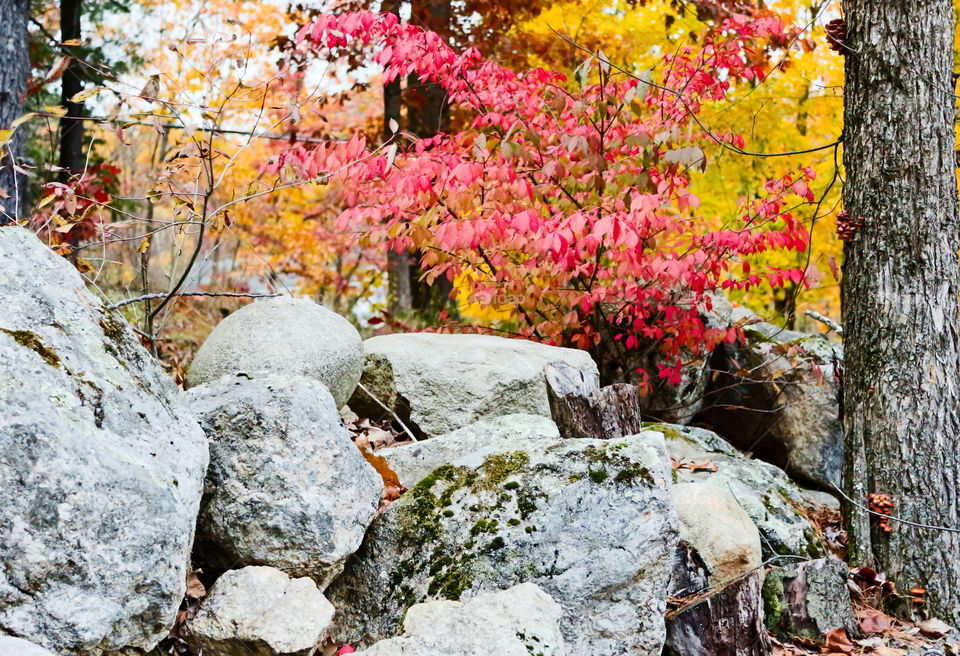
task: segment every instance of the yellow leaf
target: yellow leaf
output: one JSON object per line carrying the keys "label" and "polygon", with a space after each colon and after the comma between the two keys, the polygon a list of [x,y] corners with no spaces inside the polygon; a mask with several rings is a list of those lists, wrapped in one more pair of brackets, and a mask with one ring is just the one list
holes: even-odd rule
{"label": "yellow leaf", "polygon": [[43,109],[46,113],[57,117],[61,117],[67,114],[67,110],[65,107],[56,105],[52,105],[48,106],[44,106]]}
{"label": "yellow leaf", "polygon": [[42,199],[37,205],[37,209],[41,209],[53,201],[57,197],[53,194],[49,194]]}
{"label": "yellow leaf", "polygon": [[93,87],[93,88],[84,90],[73,95],[69,100],[75,103],[81,103],[93,96],[98,94],[101,91],[108,90],[104,87]]}
{"label": "yellow leaf", "polygon": [[12,122],[10,126],[10,130],[15,130],[21,125],[33,117],[36,116],[36,112],[29,112],[19,117]]}
{"label": "yellow leaf", "polygon": [[81,39],[69,39],[69,40],[62,42],[61,45],[71,47],[80,46],[84,45],[84,41]]}
{"label": "yellow leaf", "polygon": [[11,129],[7,129],[3,130],[0,130],[0,147],[6,145],[11,139],[13,135],[14,131]]}
{"label": "yellow leaf", "polygon": [[148,249],[150,245],[150,240],[146,236],[140,243],[137,249],[138,253],[145,253]]}

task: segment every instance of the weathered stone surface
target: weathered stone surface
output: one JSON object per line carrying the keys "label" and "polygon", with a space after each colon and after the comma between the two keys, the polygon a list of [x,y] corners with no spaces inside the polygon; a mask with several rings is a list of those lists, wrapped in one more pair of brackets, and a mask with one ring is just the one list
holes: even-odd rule
{"label": "weathered stone surface", "polygon": [[838,386],[835,374],[836,363],[842,362],[842,346],[822,336],[791,331],[760,321],[748,311],[737,309],[734,313],[734,320],[747,322],[745,345],[724,345],[715,353],[714,367],[723,373],[714,379],[708,391],[700,418],[737,447],[750,451],[758,457],[786,470],[790,475],[829,488],[840,483],[843,464],[843,436],[838,403]]}
{"label": "weathered stone surface", "polygon": [[383,480],[362,456],[343,427],[335,403],[323,383],[302,376],[276,375],[256,376],[226,376],[188,391],[188,398],[210,440],[211,457],[198,524],[195,560],[211,569],[224,569],[248,565],[270,565],[296,576],[312,576],[321,584],[340,571],[343,561],[360,545],[363,535],[378,506],[383,493]]}
{"label": "weathered stone surface", "polygon": [[[425,436],[436,436],[467,425],[483,418],[509,414],[532,414],[551,417],[543,369],[549,362],[562,361],[585,373],[588,378],[598,379],[597,366],[585,351],[549,346],[529,341],[482,335],[459,334],[411,333],[373,337],[363,342],[366,360],[361,381],[372,394],[398,414],[411,429]],[[350,407],[362,416],[381,417],[385,413],[359,388],[350,400]]]}
{"label": "weathered stone surface", "polygon": [[769,652],[769,641],[764,623],[763,606],[760,595],[762,571],[744,572],[735,579],[719,583],[712,582],[709,569],[695,548],[682,539],[677,547],[669,591],[670,597],[681,600],[672,605],[666,616],[667,638],[663,652],[664,656],[766,656]]}
{"label": "weathered stone surface", "polygon": [[761,549],[759,532],[751,519],[730,493],[706,482],[675,484],[670,491],[676,507],[680,524],[680,538],[695,548],[707,566],[712,585],[720,585],[746,573],[757,570],[761,563]]}
{"label": "weathered stone surface", "polygon": [[442,465],[454,465],[474,468],[480,466],[488,455],[528,449],[532,442],[546,440],[554,443],[560,436],[557,427],[551,419],[537,415],[516,414],[485,419],[440,436],[381,450],[376,453],[384,457],[392,470],[396,473],[404,487],[411,488],[432,471]]}
{"label": "weathered stone surface", "polygon": [[668,492],[669,482],[662,436],[654,431],[618,440],[567,439],[550,443],[540,439],[517,451],[487,456],[479,467],[441,465],[375,519],[361,549],[349,560],[343,573],[327,591],[338,610],[336,640],[364,645],[396,634],[406,608],[433,598],[467,599],[483,591],[502,589],[521,582],[533,582],[562,604],[561,628],[570,653],[598,656],[659,654],[663,644],[666,587],[676,542],[677,520]]}
{"label": "weathered stone surface", "polygon": [[763,583],[763,594],[767,626],[772,632],[785,637],[797,637],[822,641],[830,630],[844,627],[850,635],[858,635],[858,626],[855,619],[847,586],[847,566],[839,560],[824,558],[806,562],[786,565],[769,571]]}
{"label": "weathered stone surface", "polygon": [[226,572],[216,581],[209,594],[202,602],[196,616],[187,623],[185,632],[188,643],[196,650],[201,647],[205,656],[270,656],[307,654],[326,634],[336,611],[310,578],[291,578],[279,570],[269,567],[251,566]]}
{"label": "weathered stone surface", "polygon": [[[753,521],[760,533],[762,556],[766,560],[777,555],[796,555],[817,558],[823,551],[814,529],[799,510],[803,506],[802,495],[798,487],[779,469],[767,463],[745,457],[711,431],[694,427],[660,424],[647,424],[647,430],[661,431],[665,435],[668,453],[677,463],[686,465],[673,470],[674,483],[702,482],[716,487],[732,495]],[[700,467],[695,471],[689,467],[705,463],[717,466],[717,472]]]}
{"label": "weathered stone surface", "polygon": [[363,369],[363,346],[359,333],[345,318],[309,300],[285,296],[252,302],[227,317],[212,331],[194,357],[188,373],[188,386],[192,387],[212,381],[222,376],[242,372],[250,375],[280,373],[314,378],[327,386],[338,407],[344,405],[354,391]]}
{"label": "weathered stone surface", "polygon": [[6,636],[0,636],[0,655],[5,656],[55,656],[52,652],[25,640],[18,638]]}
{"label": "weathered stone surface", "polygon": [[122,651],[133,653],[149,650],[169,631],[184,593],[187,566],[208,456],[206,438],[172,382],[152,359],[123,319],[107,312],[88,291],[76,270],[21,227],[2,227],[0,235],[0,387],[0,597],[0,629],[62,653],[104,654]]}
{"label": "weathered stone surface", "polygon": [[403,622],[404,632],[402,636],[381,641],[358,653],[363,656],[474,656],[482,654],[501,656],[565,656],[567,652],[559,626],[561,610],[558,604],[533,583],[524,583],[500,592],[480,594],[464,603],[444,600],[413,605],[407,612]]}

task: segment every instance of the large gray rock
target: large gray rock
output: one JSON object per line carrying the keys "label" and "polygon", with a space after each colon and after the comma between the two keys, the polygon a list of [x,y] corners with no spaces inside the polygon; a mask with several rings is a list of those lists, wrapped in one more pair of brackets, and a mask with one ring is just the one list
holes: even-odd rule
{"label": "large gray rock", "polygon": [[[762,555],[765,560],[780,555],[819,557],[824,550],[814,529],[800,510],[804,505],[802,492],[780,469],[767,463],[745,457],[711,431],[695,427],[661,424],[647,424],[646,429],[663,432],[668,452],[678,467],[673,470],[674,483],[703,482],[730,494],[752,519],[760,534]],[[717,466],[713,472],[711,465]]]}
{"label": "large gray rock", "polygon": [[275,568],[252,566],[226,572],[216,581],[208,597],[203,600],[195,617],[187,623],[185,632],[188,643],[208,656],[271,656],[307,654],[324,637],[336,611],[310,578],[291,578]]}
{"label": "large gray rock", "polygon": [[778,466],[797,478],[830,488],[840,485],[844,458],[843,434],[839,413],[836,367],[842,360],[842,346],[822,336],[786,330],[762,321],[747,311],[736,310],[733,319],[746,323],[744,345],[724,345],[713,361],[721,374],[713,379],[705,400],[705,409],[700,418],[737,447],[751,452],[757,457]]}
{"label": "large gray rock", "polygon": [[561,610],[558,604],[533,583],[524,583],[503,591],[492,593],[483,593],[464,603],[444,600],[413,605],[407,612],[403,621],[404,635],[378,642],[368,649],[358,653],[364,656],[475,656],[482,654],[501,656],[565,656],[567,652],[559,626]]}
{"label": "large gray rock", "polygon": [[671,491],[680,522],[680,538],[695,548],[707,567],[712,585],[722,585],[740,576],[758,570],[761,564],[761,551],[760,536],[756,526],[734,497],[727,491],[705,482],[675,484]]}
{"label": "large gray rock", "polygon": [[[364,342],[365,362],[361,382],[369,391],[398,415],[415,431],[425,436],[437,436],[485,418],[510,414],[532,414],[551,417],[544,372],[545,365],[554,361],[566,362],[594,381],[598,378],[597,366],[585,351],[550,346],[530,341],[482,335],[421,333],[375,336]],[[362,389],[358,389],[350,401],[350,407],[362,416],[379,417],[384,412]]]}
{"label": "large gray rock", "polygon": [[76,270],[21,227],[2,227],[0,235],[0,451],[0,630],[64,653],[99,654],[148,651],[167,634],[184,594],[187,567],[208,456],[206,438],[174,385],[145,350],[130,327],[89,294]]}
{"label": "large gray rock", "polygon": [[756,526],[730,493],[706,482],[674,484],[672,493],[680,521],[680,538],[671,579],[670,596],[681,601],[667,618],[667,641],[664,651],[665,656],[761,656],[769,653],[760,589],[762,575],[760,537]]}
{"label": "large gray rock", "polygon": [[52,652],[20,638],[5,636],[0,636],[0,655],[5,656],[55,656]]}
{"label": "large gray rock", "polygon": [[313,378],[325,384],[339,407],[345,404],[357,386],[363,367],[363,345],[358,332],[345,318],[309,300],[284,296],[254,302],[236,311],[221,322],[210,334],[195,355],[188,372],[188,386],[192,387],[215,380],[221,376],[240,372],[250,374],[282,373]]}
{"label": "large gray rock", "polygon": [[859,631],[853,610],[847,582],[848,568],[843,562],[829,558],[825,558],[799,563],[792,563],[770,570],[763,581],[763,596],[765,603],[767,625],[771,631],[788,639],[797,637],[821,642],[831,630],[843,628],[851,635],[857,635]]}
{"label": "large gray rock", "polygon": [[188,391],[189,400],[210,440],[210,459],[197,533],[196,560],[209,567],[223,569],[248,565],[268,565],[298,576],[312,576],[322,585],[340,570],[343,561],[357,549],[383,495],[383,481],[352,442],[343,425],[335,403],[323,383],[302,376],[268,375],[255,377],[226,376]]}
{"label": "large gray rock", "polygon": [[534,582],[562,605],[561,628],[570,653],[609,656],[625,654],[658,655],[663,645],[666,589],[677,539],[677,519],[669,495],[669,477],[661,434],[652,431],[620,440],[571,439],[554,441],[535,440],[507,453],[488,455],[478,467],[441,465],[375,519],[361,549],[348,562],[343,574],[328,588],[328,596],[338,608],[336,640],[363,645],[397,634],[404,611],[414,604],[437,598],[457,600],[524,582]]}
{"label": "large gray rock", "polygon": [[397,474],[402,485],[410,489],[437,467],[447,464],[470,467],[479,467],[488,455],[525,449],[533,442],[546,440],[552,443],[561,438],[556,425],[552,420],[542,416],[517,414],[482,420],[434,438],[404,444],[379,451],[378,455],[384,457],[392,470]]}

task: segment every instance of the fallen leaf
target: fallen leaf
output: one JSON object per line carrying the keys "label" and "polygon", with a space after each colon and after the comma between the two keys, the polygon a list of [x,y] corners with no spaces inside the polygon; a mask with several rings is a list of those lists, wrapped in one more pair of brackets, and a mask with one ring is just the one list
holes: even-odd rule
{"label": "fallen leaf", "polygon": [[852,653],[856,650],[856,646],[850,641],[844,628],[831,629],[826,634],[826,647],[831,650],[845,654]]}
{"label": "fallen leaf", "polygon": [[918,627],[923,634],[933,638],[939,638],[945,636],[954,631],[953,627],[938,619],[932,618],[919,623]]}
{"label": "fallen leaf", "polygon": [[701,462],[690,462],[689,467],[694,471],[710,471],[714,472],[718,471],[718,466],[715,464],[708,461]]}
{"label": "fallen leaf", "polygon": [[893,648],[885,646],[882,646],[875,648],[873,653],[877,656],[906,656],[907,652],[906,650],[897,648]]}
{"label": "fallen leaf", "polygon": [[189,599],[196,600],[203,598],[206,595],[207,591],[205,587],[198,577],[198,573],[202,573],[202,569],[191,570],[187,575],[186,582],[187,587],[186,591],[186,595]]}
{"label": "fallen leaf", "polygon": [[861,631],[868,634],[873,633],[882,633],[889,629],[892,624],[892,618],[880,613],[873,613],[861,619],[859,624]]}

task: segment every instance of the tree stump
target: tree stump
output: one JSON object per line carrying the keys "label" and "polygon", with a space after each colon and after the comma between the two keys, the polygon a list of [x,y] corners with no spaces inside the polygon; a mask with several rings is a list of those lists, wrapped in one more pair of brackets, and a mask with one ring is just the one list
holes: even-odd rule
{"label": "tree stump", "polygon": [[616,384],[600,388],[594,380],[585,378],[580,371],[563,362],[554,362],[547,365],[545,374],[552,417],[559,429],[561,436],[568,438],[583,438],[614,439],[642,432],[639,388],[629,384]]}

